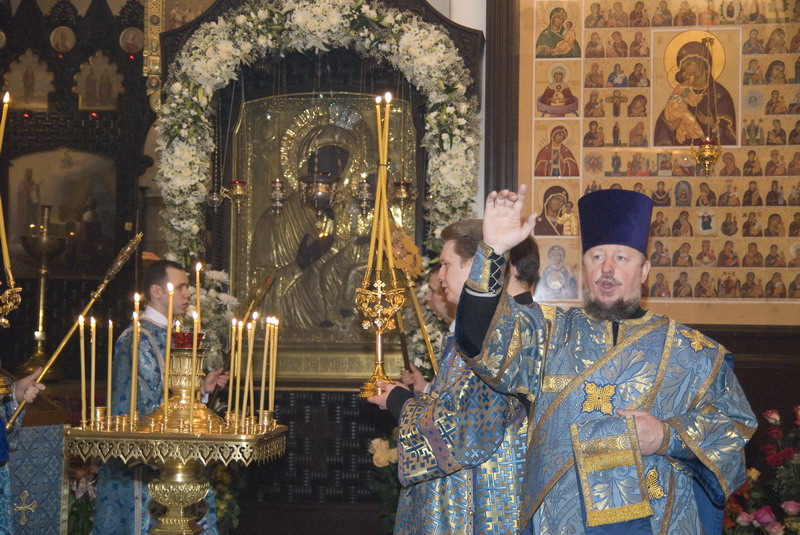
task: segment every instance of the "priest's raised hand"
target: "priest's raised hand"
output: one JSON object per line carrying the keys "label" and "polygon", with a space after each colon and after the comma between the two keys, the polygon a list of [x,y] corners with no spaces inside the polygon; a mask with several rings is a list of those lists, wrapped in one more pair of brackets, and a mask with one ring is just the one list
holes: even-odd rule
{"label": "priest's raised hand", "polygon": [[494,191],[487,196],[484,212],[483,227],[483,241],[494,250],[495,254],[502,254],[520,243],[530,235],[534,225],[536,214],[531,214],[526,220],[522,219],[521,213],[528,186],[522,184],[517,193],[508,190]]}

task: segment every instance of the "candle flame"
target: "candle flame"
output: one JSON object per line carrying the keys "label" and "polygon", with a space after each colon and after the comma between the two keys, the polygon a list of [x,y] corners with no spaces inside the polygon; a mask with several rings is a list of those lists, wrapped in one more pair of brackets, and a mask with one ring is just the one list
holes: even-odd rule
{"label": "candle flame", "polygon": [[390,92],[386,92],[384,96],[384,98],[387,103],[387,104],[391,102],[392,98],[392,94]]}
{"label": "candle flame", "polygon": [[167,283],[167,289],[170,294],[173,293],[174,293],[174,285],[170,282],[171,283]]}
{"label": "candle flame", "polygon": [[139,303],[141,298],[140,294],[138,293],[134,293],[134,301],[135,303]]}
{"label": "candle flame", "polygon": [[90,320],[90,324],[93,328],[96,324],[96,319],[93,317],[91,317]]}
{"label": "candle flame", "polygon": [[175,328],[176,332],[180,332],[181,321],[177,320],[175,322]]}
{"label": "candle flame", "polygon": [[243,323],[242,321],[238,321],[237,327],[242,328],[244,324]]}
{"label": "candle flame", "polygon": [[112,327],[113,326],[113,322],[114,321],[110,320],[108,322],[109,327]]}
{"label": "candle flame", "polygon": [[257,311],[255,312],[253,312],[252,315],[253,322],[255,322],[257,319],[259,315]]}
{"label": "candle flame", "polygon": [[202,264],[199,262],[198,261],[195,267],[196,271],[198,272],[202,270]]}
{"label": "candle flame", "polygon": [[83,315],[80,315],[79,318],[79,322],[82,326],[85,322],[85,319]]}
{"label": "candle flame", "polygon": [[192,314],[195,324],[198,320],[198,315],[196,311],[193,311]]}
{"label": "candle flame", "polygon": [[251,322],[248,322],[246,326],[247,330],[249,331],[251,330],[253,326]]}
{"label": "candle flame", "polygon": [[236,327],[237,323],[237,321],[235,318],[231,320],[231,323],[233,327]]}
{"label": "candle flame", "polygon": [[10,95],[8,91],[7,91],[4,96],[3,99],[3,103],[6,104],[10,102]]}
{"label": "candle flame", "polygon": [[382,97],[380,96],[376,96],[378,97],[375,97],[376,104],[380,104],[382,100]]}

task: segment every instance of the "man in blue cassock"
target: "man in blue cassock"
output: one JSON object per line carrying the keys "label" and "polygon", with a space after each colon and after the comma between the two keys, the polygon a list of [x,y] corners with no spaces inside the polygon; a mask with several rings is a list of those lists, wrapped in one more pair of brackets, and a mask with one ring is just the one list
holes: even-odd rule
{"label": "man in blue cassock", "polygon": [[[452,331],[446,336],[437,374],[426,393],[417,398],[400,384],[389,385],[379,382],[385,393],[367,399],[392,412],[398,420],[398,473],[402,487],[394,531],[395,535],[468,535],[514,533],[518,531],[521,500],[527,424],[523,405],[518,399],[495,392],[471,372],[456,350]],[[438,277],[449,303],[457,305],[476,250],[481,240],[481,220],[464,220],[448,226],[441,234],[443,247]],[[515,297],[525,306],[531,303],[539,265],[538,250],[532,238],[514,249]],[[485,423],[473,418],[472,413],[487,414],[502,425],[499,433],[484,434]]]}
{"label": "man in blue cassock", "polygon": [[[174,289],[174,314],[181,317],[189,306],[188,278],[181,265],[167,260],[159,260],[150,265],[143,273],[142,280],[148,305],[140,316],[140,328],[137,407],[140,419],[157,409],[163,401],[163,374],[166,344],[166,329],[169,298],[167,284],[172,282]],[[149,513],[150,496],[146,484],[157,475],[154,469],[146,465],[128,466],[116,458],[99,467],[98,475],[97,496],[93,530],[94,535],[136,535],[148,533],[154,524]],[[129,326],[116,341],[112,385],[112,415],[129,414],[130,398],[133,328]],[[206,496],[209,511],[199,522],[205,535],[216,534],[216,514],[213,491]],[[211,392],[216,384],[224,388],[229,376],[220,369],[209,372],[203,380],[202,389],[204,396]]]}
{"label": "man in blue cassock", "polygon": [[525,191],[522,185],[519,195],[506,190],[488,195],[484,221],[484,242],[478,248],[457,314],[456,339],[472,370],[499,392],[524,396],[531,404],[528,451],[521,519],[527,533],[619,534],[632,533],[721,533],[723,503],[745,480],[743,448],[755,430],[756,420],[733,372],[732,357],[723,347],[694,329],[640,308],[640,292],[651,265],[645,256],[653,201],[640,193],[624,190],[599,190],[578,200],[583,251],[585,307],[564,309],[534,305],[522,307],[501,293],[507,251],[530,233],[535,218],[519,219]]}
{"label": "man in blue cassock", "polygon": [[14,448],[13,438],[14,432],[21,428],[24,415],[24,411],[19,415],[9,433],[6,432],[6,423],[17,409],[22,400],[32,404],[39,392],[45,389],[45,385],[37,382],[36,378],[40,375],[42,368],[38,368],[32,374],[11,384],[9,393],[2,401],[0,424],[0,535],[10,535],[14,533],[13,500],[10,476],[7,463],[10,451]]}

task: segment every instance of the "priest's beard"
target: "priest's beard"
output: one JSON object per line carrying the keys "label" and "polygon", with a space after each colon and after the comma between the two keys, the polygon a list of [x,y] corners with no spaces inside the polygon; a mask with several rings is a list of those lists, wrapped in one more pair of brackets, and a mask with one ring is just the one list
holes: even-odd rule
{"label": "priest's beard", "polygon": [[584,304],[584,310],[589,316],[598,321],[619,321],[633,317],[640,308],[640,300],[641,296],[637,295],[628,300],[620,299],[610,304],[604,303],[587,295]]}

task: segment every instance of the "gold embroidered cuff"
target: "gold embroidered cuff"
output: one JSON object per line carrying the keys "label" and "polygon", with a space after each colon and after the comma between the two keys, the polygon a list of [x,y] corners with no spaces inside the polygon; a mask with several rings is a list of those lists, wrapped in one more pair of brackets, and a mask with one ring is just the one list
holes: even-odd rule
{"label": "gold embroidered cuff", "polygon": [[482,294],[497,295],[502,292],[504,280],[503,276],[509,253],[507,252],[502,255],[496,254],[493,249],[481,241],[475,256],[469,277],[466,283],[467,289],[477,294]]}
{"label": "gold embroidered cuff", "polygon": [[663,437],[662,443],[658,450],[654,453],[657,455],[665,456],[668,452],[671,439],[671,434],[672,429],[670,425],[666,422],[662,422],[664,436]]}

